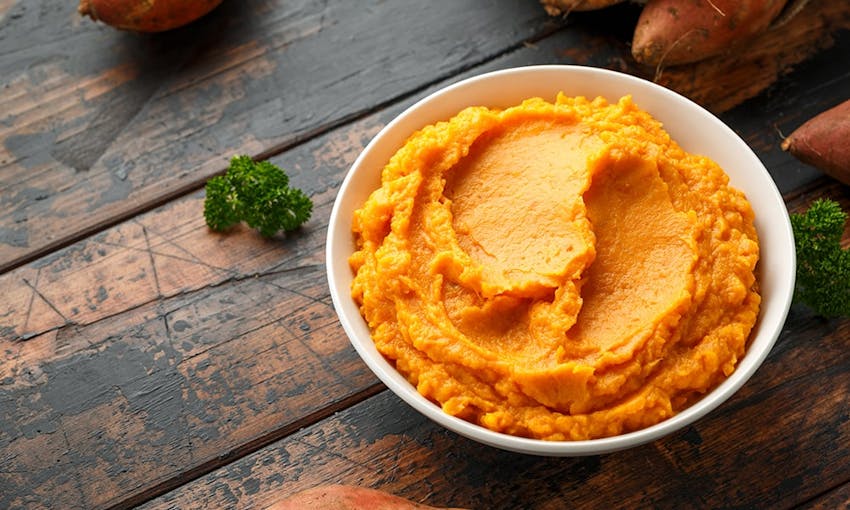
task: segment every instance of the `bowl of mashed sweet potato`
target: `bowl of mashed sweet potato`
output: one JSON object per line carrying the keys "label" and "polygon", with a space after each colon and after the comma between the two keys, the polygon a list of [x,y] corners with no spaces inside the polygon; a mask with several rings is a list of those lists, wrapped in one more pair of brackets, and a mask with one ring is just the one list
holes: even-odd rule
{"label": "bowl of mashed sweet potato", "polygon": [[650,442],[694,422],[729,398],[760,367],[782,329],[793,294],[795,267],[794,243],[786,207],[770,175],[746,143],[712,114],[680,95],[645,80],[612,71],[580,66],[531,66],[488,73],[453,84],[417,102],[382,129],[358,157],[341,186],[331,214],[326,250],[330,292],[342,325],[358,354],[384,384],[412,407],[444,427],[485,444],[517,452],[557,456],[600,454]]}

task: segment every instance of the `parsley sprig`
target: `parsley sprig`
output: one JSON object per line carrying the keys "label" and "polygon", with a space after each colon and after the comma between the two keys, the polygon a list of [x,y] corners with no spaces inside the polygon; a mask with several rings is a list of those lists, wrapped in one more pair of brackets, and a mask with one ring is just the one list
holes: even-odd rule
{"label": "parsley sprig", "polygon": [[796,213],[789,215],[794,233],[797,256],[797,276],[794,300],[809,305],[818,315],[829,318],[841,316],[850,316],[850,250],[842,248],[841,243],[847,217],[839,203],[828,199],[819,199],[812,203],[806,213]]}
{"label": "parsley sprig", "polygon": [[311,217],[313,202],[299,189],[289,187],[289,177],[282,169],[267,161],[256,162],[249,156],[241,155],[232,157],[227,171],[224,175],[211,178],[207,183],[205,189],[204,215],[207,225],[214,230],[223,231],[242,221],[259,231],[261,235],[269,237],[281,230],[291,231],[296,229]]}

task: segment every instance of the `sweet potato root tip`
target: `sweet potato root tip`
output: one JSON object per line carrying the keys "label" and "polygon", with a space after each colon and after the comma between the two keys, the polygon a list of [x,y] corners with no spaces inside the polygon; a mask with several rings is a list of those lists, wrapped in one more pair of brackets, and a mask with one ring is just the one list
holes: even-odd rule
{"label": "sweet potato root tip", "polygon": [[815,167],[832,177],[845,184],[850,185],[850,120],[850,99],[815,116],[804,123],[783,140],[780,145],[783,150],[788,152],[804,163]]}

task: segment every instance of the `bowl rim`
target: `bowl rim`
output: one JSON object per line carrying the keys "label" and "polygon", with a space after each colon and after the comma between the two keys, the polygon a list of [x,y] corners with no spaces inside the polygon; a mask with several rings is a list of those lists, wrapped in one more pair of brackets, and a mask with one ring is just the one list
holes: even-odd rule
{"label": "bowl rim", "polygon": [[[545,456],[578,456],[608,453],[651,442],[690,425],[722,404],[746,383],[764,361],[778,338],[789,312],[795,283],[796,265],[793,234],[785,203],[772,177],[750,147],[728,126],[695,102],[669,89],[635,76],[602,68],[577,65],[531,65],[493,71],[466,78],[435,91],[418,100],[387,124],[370,140],[346,173],[335,199],[329,220],[325,253],[328,282],[334,308],[349,340],[363,361],[386,386],[409,405],[439,425],[475,441],[508,451]],[[779,279],[777,289],[770,289],[770,301],[763,298],[758,319],[749,337],[747,350],[730,376],[692,405],[669,418],[646,428],[610,437],[573,441],[551,441],[514,436],[493,431],[443,412],[440,406],[426,399],[377,351],[358,308],[350,297],[351,270],[347,263],[351,252],[346,247],[344,259],[338,253],[347,233],[349,244],[353,239],[350,216],[343,218],[344,210],[351,200],[349,190],[355,185],[367,159],[378,147],[405,125],[416,125],[415,119],[434,103],[494,80],[517,80],[538,74],[553,74],[572,79],[586,78],[622,81],[624,88],[633,87],[657,101],[671,101],[707,122],[706,127],[731,143],[729,151],[744,157],[760,181],[756,192],[769,211],[785,211],[780,217],[769,216],[768,223],[756,212],[756,228],[761,242],[765,226],[771,224],[771,245],[790,247],[785,259],[776,261],[782,253],[770,253],[771,268],[765,267],[764,246],[760,248],[759,272],[763,275],[778,270],[790,271],[787,279]],[[414,130],[408,130],[400,140],[405,140]],[[390,155],[400,146],[397,139]],[[654,117],[659,118],[651,109],[645,109]],[[418,129],[434,121],[418,125]],[[486,101],[475,104],[492,105]],[[361,337],[365,328],[366,338]]]}

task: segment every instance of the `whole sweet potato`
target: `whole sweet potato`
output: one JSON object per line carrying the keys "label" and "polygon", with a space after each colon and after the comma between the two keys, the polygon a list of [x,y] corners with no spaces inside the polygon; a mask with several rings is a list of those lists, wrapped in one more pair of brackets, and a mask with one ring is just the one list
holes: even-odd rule
{"label": "whole sweet potato", "polygon": [[541,3],[548,14],[555,16],[568,13],[572,11],[587,11],[599,9],[625,1],[623,0],[541,0]]}
{"label": "whole sweet potato", "polygon": [[781,12],[788,0],[650,0],[640,14],[633,38],[632,53],[635,59],[642,63],[657,66],[662,64],[671,65],[695,62],[731,49],[735,45],[768,28]]}
{"label": "whole sweet potato", "polygon": [[296,493],[270,506],[266,510],[392,510],[439,510],[438,508],[418,503],[377,490],[362,487],[342,485],[327,485]]}
{"label": "whole sweet potato", "polygon": [[782,149],[789,152],[801,161],[817,168],[845,184],[850,185],[850,99],[815,116],[803,124],[790,134],[781,144]]}
{"label": "whole sweet potato", "polygon": [[80,0],[78,13],[119,29],[140,32],[161,32],[182,26],[205,15],[222,2],[222,0]]}

